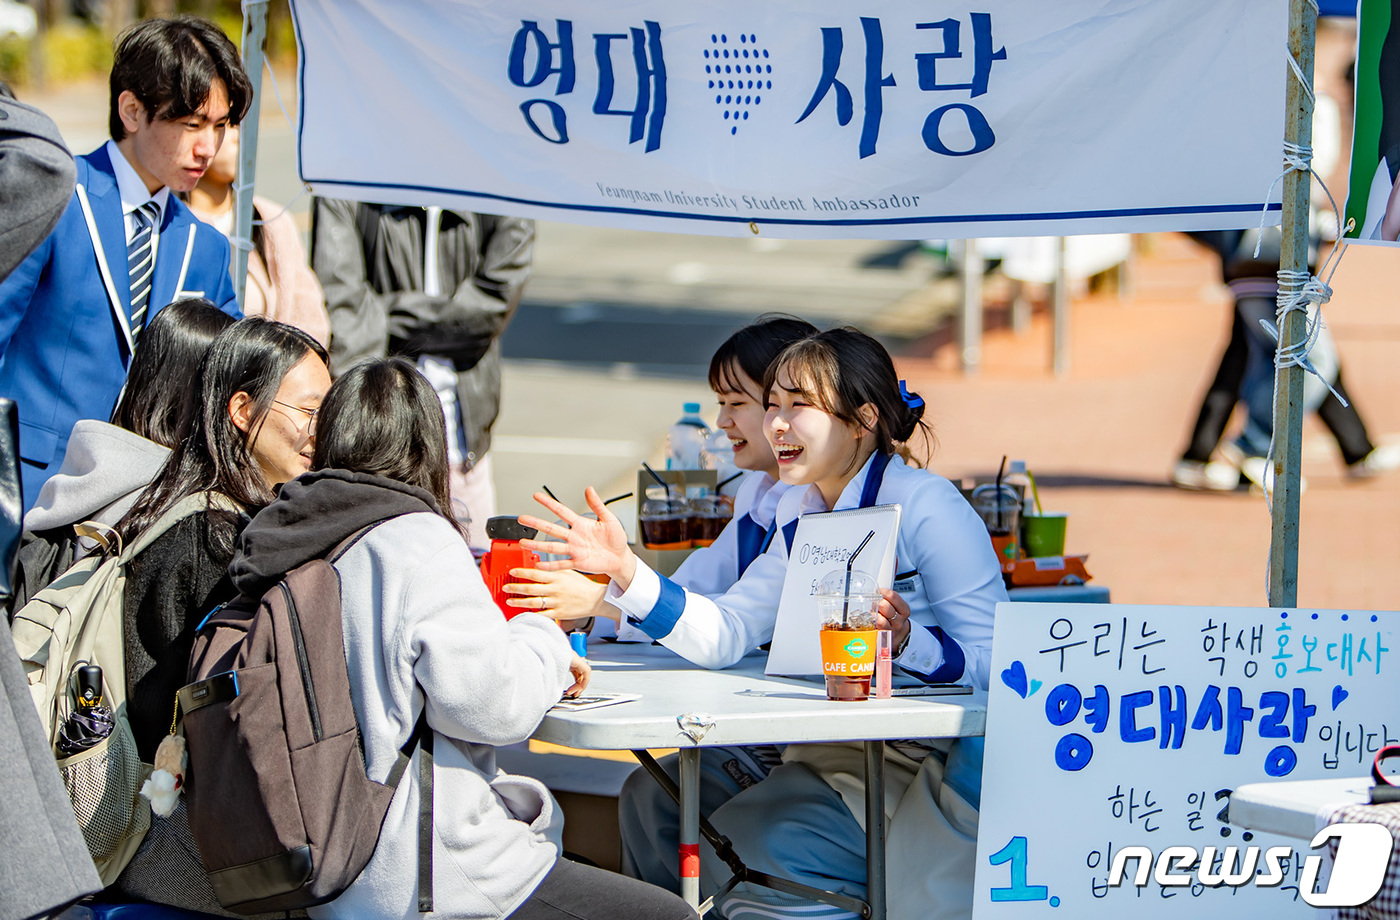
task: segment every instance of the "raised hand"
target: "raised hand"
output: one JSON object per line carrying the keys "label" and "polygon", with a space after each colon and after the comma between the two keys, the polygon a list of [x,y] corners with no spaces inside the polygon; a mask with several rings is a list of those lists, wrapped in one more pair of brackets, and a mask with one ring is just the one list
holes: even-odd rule
{"label": "raised hand", "polygon": [[585,492],[585,499],[597,519],[586,518],[541,492],[534,493],[535,500],[558,517],[562,523],[555,523],[529,515],[520,515],[519,522],[555,539],[551,540],[521,540],[521,546],[534,552],[567,555],[567,559],[540,561],[538,568],[544,571],[575,570],[606,575],[625,590],[635,570],[636,558],[628,546],[626,532],[617,517],[604,505],[596,490],[590,487]]}

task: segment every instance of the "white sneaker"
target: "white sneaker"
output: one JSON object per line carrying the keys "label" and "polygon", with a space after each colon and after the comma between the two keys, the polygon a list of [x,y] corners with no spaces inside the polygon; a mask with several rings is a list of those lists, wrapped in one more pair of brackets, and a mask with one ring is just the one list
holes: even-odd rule
{"label": "white sneaker", "polygon": [[[1251,494],[1272,496],[1274,472],[1273,467],[1264,457],[1248,456],[1241,459],[1240,472],[1251,484]],[[1299,495],[1307,490],[1306,478],[1299,476]]]}
{"label": "white sneaker", "polygon": [[1385,444],[1374,448],[1365,458],[1347,466],[1347,474],[1350,478],[1357,479],[1371,478],[1400,468],[1400,444]]}
{"label": "white sneaker", "polygon": [[1237,488],[1240,482],[1240,470],[1232,464],[1224,461],[1216,460],[1205,462],[1181,459],[1177,461],[1172,470],[1170,478],[1172,483],[1179,488],[1194,491],[1232,491]]}

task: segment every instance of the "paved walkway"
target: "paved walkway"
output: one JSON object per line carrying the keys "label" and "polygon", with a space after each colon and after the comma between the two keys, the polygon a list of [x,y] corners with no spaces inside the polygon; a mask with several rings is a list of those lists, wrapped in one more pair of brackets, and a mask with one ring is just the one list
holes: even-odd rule
{"label": "paved walkway", "polygon": [[[1002,454],[1025,459],[1041,481],[1045,507],[1070,512],[1069,551],[1089,553],[1088,567],[1118,602],[1153,604],[1265,605],[1270,519],[1263,500],[1243,490],[1229,494],[1192,494],[1167,486],[1166,474],[1181,449],[1228,331],[1229,301],[1209,257],[1180,235],[1145,236],[1132,299],[1121,301],[1112,293],[1075,302],[1071,371],[1060,381],[1048,374],[1049,324],[1041,314],[1022,337],[1002,329],[986,334],[983,373],[970,380],[957,373],[955,349],[944,346],[929,360],[901,360],[901,371],[928,400],[940,445],[933,466],[947,476],[993,475]],[[1323,608],[1399,609],[1400,474],[1363,482],[1347,481],[1331,437],[1313,418],[1305,426],[1304,467],[1309,486],[1301,501],[1299,604]],[[1347,381],[1375,441],[1390,440],[1400,429],[1400,315],[1392,307],[1396,252],[1354,246],[1346,255],[1333,283],[1337,294],[1324,312],[1343,352]]]}

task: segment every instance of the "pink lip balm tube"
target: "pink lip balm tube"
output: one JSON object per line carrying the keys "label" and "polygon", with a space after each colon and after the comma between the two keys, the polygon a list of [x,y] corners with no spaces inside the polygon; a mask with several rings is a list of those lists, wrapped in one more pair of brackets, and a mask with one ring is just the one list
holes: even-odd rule
{"label": "pink lip balm tube", "polygon": [[876,634],[876,654],[873,693],[875,699],[887,699],[891,697],[892,685],[892,651],[893,635],[891,630],[879,630]]}

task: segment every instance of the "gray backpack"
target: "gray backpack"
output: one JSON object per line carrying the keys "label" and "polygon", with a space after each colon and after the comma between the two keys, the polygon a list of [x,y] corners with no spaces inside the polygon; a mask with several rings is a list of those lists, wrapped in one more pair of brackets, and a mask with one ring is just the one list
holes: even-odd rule
{"label": "gray backpack", "polygon": [[364,528],[340,544],[328,557],[301,564],[259,598],[241,597],[215,610],[197,629],[189,675],[192,682],[178,692],[189,759],[185,797],[190,826],[215,893],[224,908],[246,914],[305,908],[333,900],[357,878],[373,854],[387,810],[416,746],[420,748],[418,910],[431,912],[432,734],[422,714],[384,784],[368,779],[344,652],[339,578],[331,564],[370,528]]}

